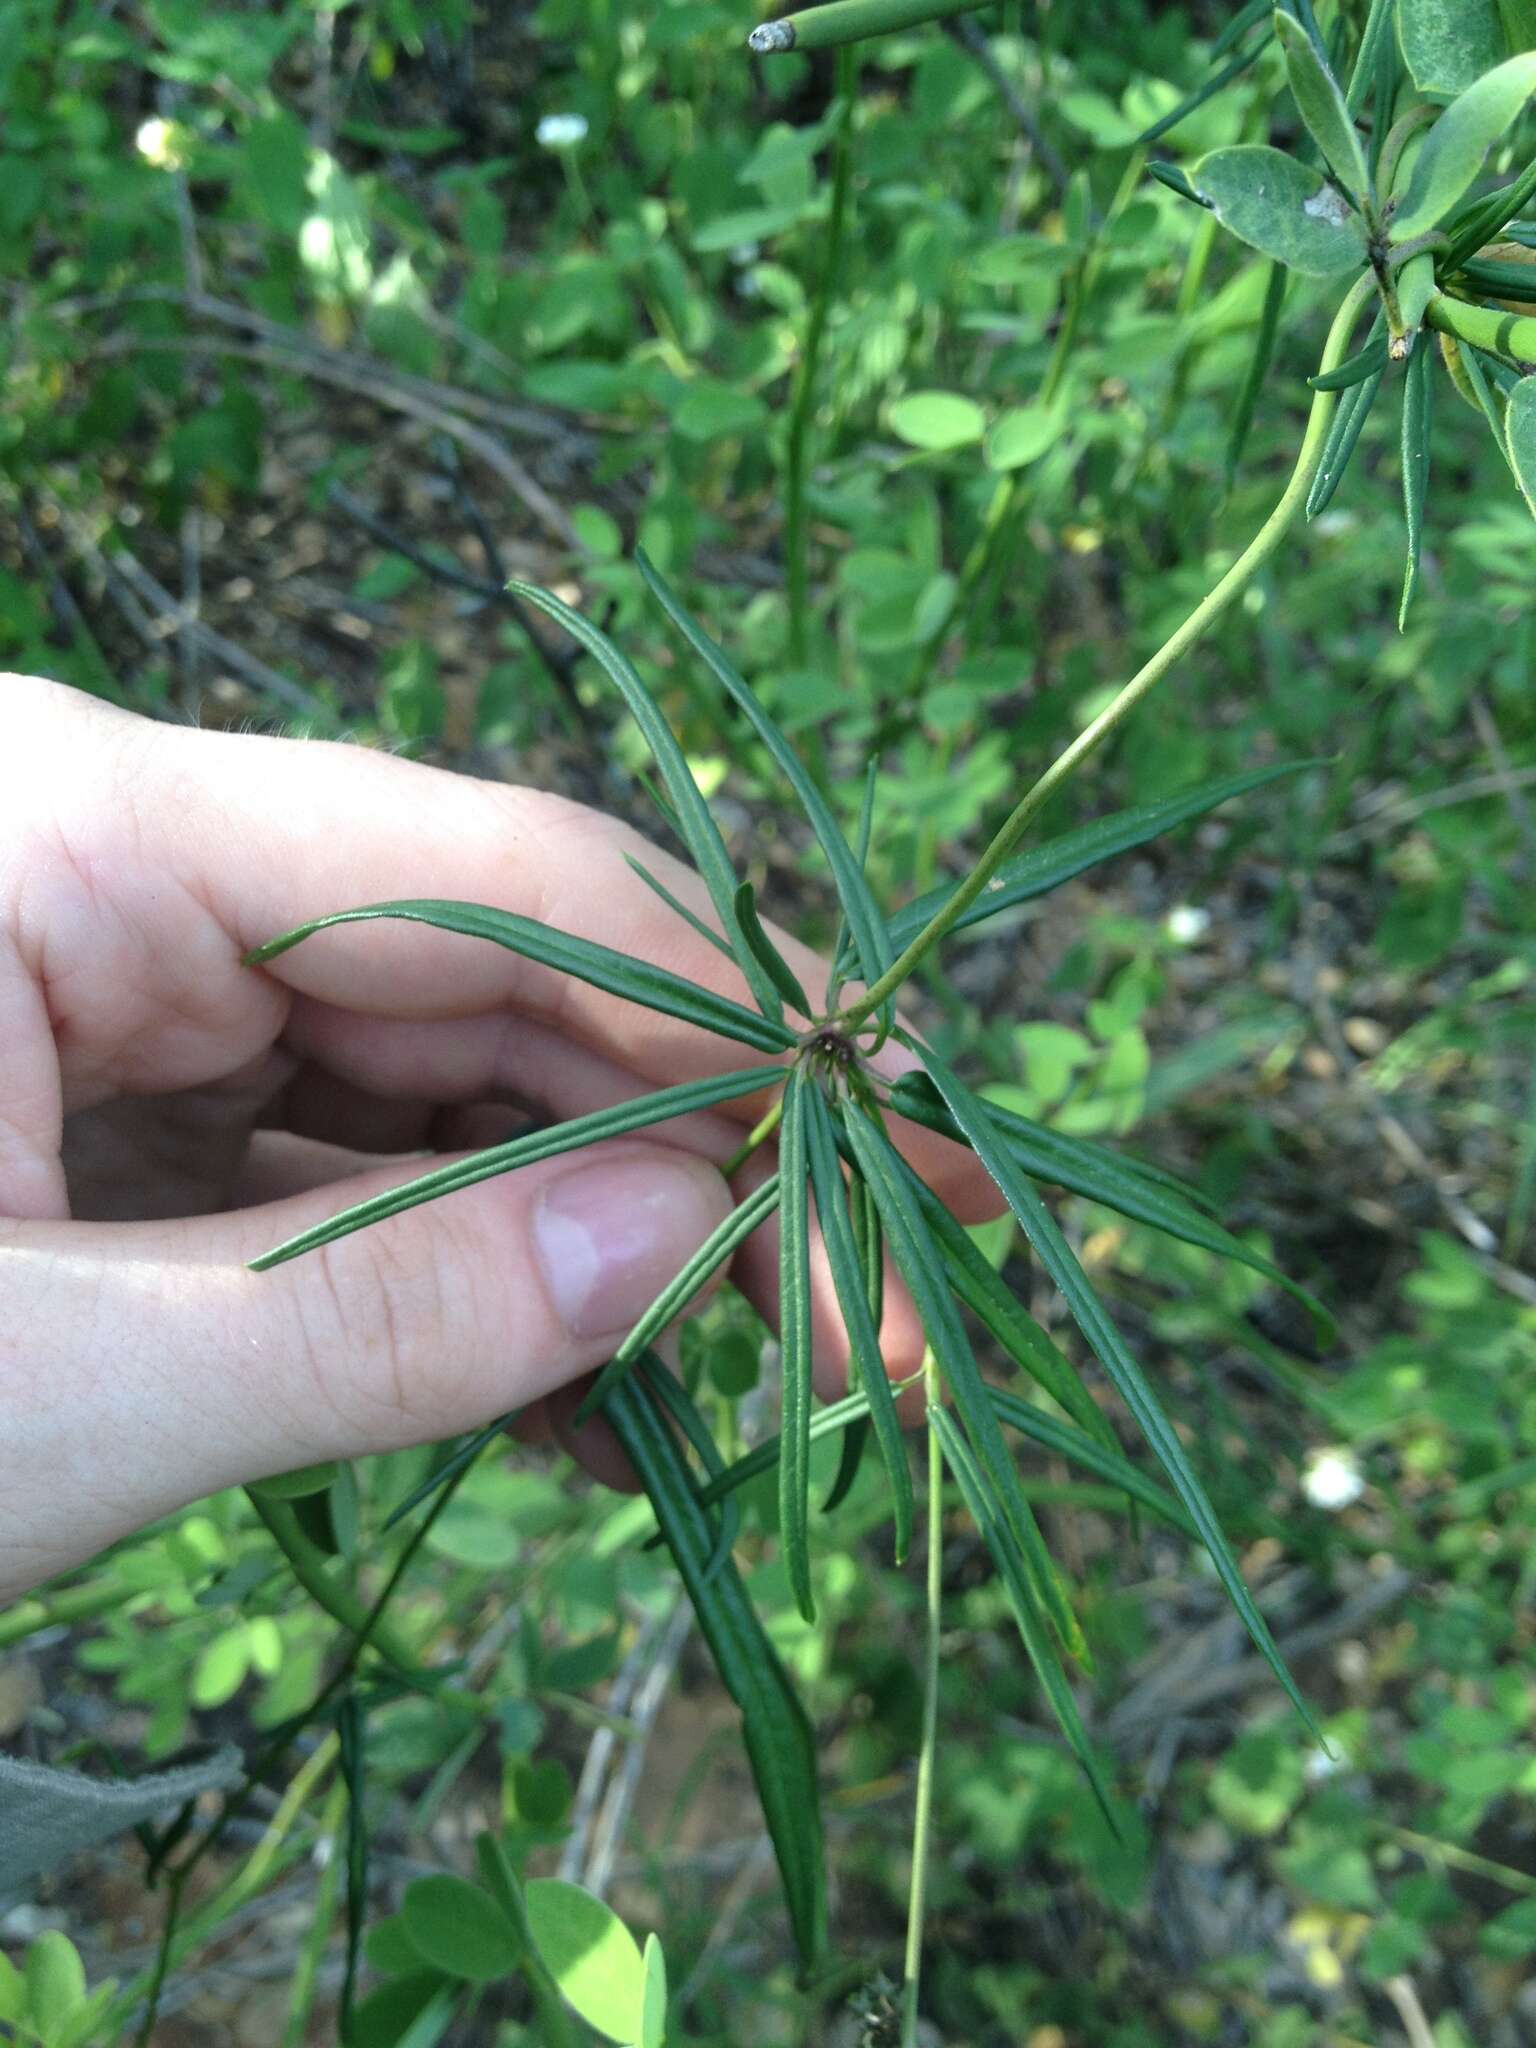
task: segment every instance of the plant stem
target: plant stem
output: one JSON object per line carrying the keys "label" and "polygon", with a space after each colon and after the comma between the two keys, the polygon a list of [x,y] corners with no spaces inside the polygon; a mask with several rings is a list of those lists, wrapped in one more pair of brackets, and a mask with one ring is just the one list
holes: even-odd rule
{"label": "plant stem", "polygon": [[1440,293],[1431,299],[1424,316],[1426,324],[1488,352],[1512,359],[1525,368],[1536,362],[1536,317],[1515,315],[1495,308],[1479,306]]}
{"label": "plant stem", "polygon": [[288,1786],[271,1821],[247,1861],[228,1884],[178,1935],[179,1907],[192,1864],[185,1864],[172,1874],[165,1922],[155,1962],[120,1991],[101,2023],[101,2039],[116,2038],[141,1997],[149,2001],[135,2041],[142,2045],[152,2042],[159,1996],[168,1972],[224,1922],[260,1888],[279,1857],[314,1788],[336,1760],[340,1743],[333,1732],[319,1744]]}
{"label": "plant stem", "polygon": [[322,1552],[305,1536],[290,1505],[247,1489],[248,1500],[287,1560],[299,1584],[334,1619],[356,1637],[366,1638],[392,1666],[414,1681],[422,1679],[421,1671],[406,1647],[377,1612],[371,1613],[350,1589],[337,1584],[329,1574]]}
{"label": "plant stem", "polygon": [[854,41],[942,19],[977,8],[983,0],[832,0],[832,4],[814,7],[764,23],[752,31],[747,43],[755,55],[768,55],[845,46]]}
{"label": "plant stem", "polygon": [[[837,1019],[840,1029],[856,1028],[894,993],[985,889],[1026,828],[1052,795],[1117,728],[1181,657],[1203,637],[1273,555],[1303,505],[1322,453],[1337,394],[1317,391],[1314,396],[1300,452],[1291,478],[1275,509],[1233,565],[1158,652],[1123,687],[1108,707],[1083,730],[1024,795],[971,871],[884,975]],[[1373,275],[1359,278],[1337,310],[1321,359],[1319,375],[1335,369],[1342,360],[1356,317],[1376,288]],[[1521,324],[1530,327],[1536,342],[1536,319]]]}
{"label": "plant stem", "polygon": [[741,1145],[720,1170],[722,1174],[728,1180],[745,1162],[777,1129],[783,1114],[783,1098],[781,1094],[771,1105],[757,1125],[750,1131]]}
{"label": "plant stem", "polygon": [[832,187],[823,259],[812,301],[792,399],[786,447],[785,516],[786,579],[789,613],[788,651],[791,664],[801,668],[807,659],[809,641],[808,512],[806,501],[810,442],[820,358],[831,299],[840,269],[848,206],[852,128],[855,100],[856,64],[851,49],[840,49],[836,61],[836,100],[839,116],[833,151]]}
{"label": "plant stem", "polygon": [[[943,1518],[943,1459],[936,1430],[930,1420],[927,1433],[928,1489],[925,1653],[923,1679],[923,1712],[915,1801],[911,1871],[904,1965],[901,2048],[918,2048],[918,2008],[937,1737],[942,1606]],[[934,1406],[943,1399],[942,1384],[931,1349],[925,1352],[923,1372],[927,1402]]]}
{"label": "plant stem", "polygon": [[31,1635],[52,1626],[72,1624],[95,1618],[131,1601],[143,1590],[108,1578],[94,1580],[53,1594],[27,1598],[0,1617],[0,1652]]}

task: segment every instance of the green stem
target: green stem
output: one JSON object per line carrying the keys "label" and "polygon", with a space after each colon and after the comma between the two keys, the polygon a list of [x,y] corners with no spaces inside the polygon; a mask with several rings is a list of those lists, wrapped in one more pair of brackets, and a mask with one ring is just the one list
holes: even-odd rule
{"label": "green stem", "polygon": [[188,1865],[173,1873],[163,1936],[154,1963],[125,1985],[100,2023],[100,2039],[117,2039],[141,1998],[149,2001],[136,2040],[146,2044],[153,2040],[159,1994],[171,1969],[176,1966],[258,1891],[277,1863],[312,1791],[334,1762],[340,1746],[334,1732],[319,1744],[288,1786],[268,1826],[246,1862],[227,1886],[185,1926],[177,1930],[181,1895],[191,1871]]}
{"label": "green stem", "polygon": [[786,445],[785,528],[786,576],[789,613],[789,656],[795,666],[805,665],[809,642],[808,508],[806,504],[810,445],[820,358],[832,294],[839,277],[848,206],[852,126],[855,102],[856,63],[851,51],[844,49],[837,56],[836,96],[839,118],[833,153],[832,188],[823,259],[811,306],[791,406]]}
{"label": "green stem", "polygon": [[1490,353],[1506,357],[1527,366],[1536,362],[1536,317],[1515,315],[1495,308],[1474,305],[1440,293],[1431,300],[1425,312],[1426,324]]}
{"label": "green stem", "polygon": [[748,37],[749,48],[757,55],[781,54],[793,50],[807,52],[837,46],[975,10],[983,0],[832,0],[832,4],[812,8],[761,24]]}
{"label": "green stem", "polygon": [[728,1181],[755,1151],[776,1131],[783,1115],[783,1099],[782,1094],[775,1100],[759,1122],[749,1133],[741,1145],[720,1170]]}
{"label": "green stem", "polygon": [[72,1624],[95,1618],[126,1604],[143,1589],[110,1580],[98,1580],[65,1589],[51,1596],[30,1597],[0,1616],[0,1652],[47,1627]]}
{"label": "green stem", "polygon": [[[928,1488],[925,1654],[923,1680],[923,1712],[915,1801],[912,1858],[904,1965],[901,2048],[918,2048],[920,1970],[924,1927],[937,1738],[942,1609],[943,1515],[943,1460],[937,1434],[930,1421],[927,1434]],[[931,1349],[924,1356],[924,1377],[927,1402],[934,1406],[943,1399],[942,1384]]]}
{"label": "green stem", "polygon": [[[1273,555],[1303,505],[1322,453],[1337,394],[1316,392],[1292,478],[1270,516],[1234,564],[1171,637],[1027,791],[967,876],[883,976],[837,1019],[842,1030],[855,1028],[887,1001],[985,889],[1026,828],[1053,794],[1110,736],[1183,655],[1204,636]],[[1376,289],[1373,275],[1359,278],[1337,310],[1321,359],[1319,375],[1336,369],[1343,358],[1357,315]],[[1536,321],[1525,322],[1536,339]]]}
{"label": "green stem", "polygon": [[267,1498],[248,1488],[247,1498],[288,1562],[299,1584],[329,1614],[354,1636],[368,1640],[390,1664],[415,1683],[423,1676],[411,1653],[378,1612],[371,1612],[351,1589],[337,1583],[329,1573],[323,1553],[304,1534],[289,1503]]}
{"label": "green stem", "polygon": [[1477,1875],[1527,1896],[1536,1895],[1536,1876],[1492,1860],[1431,1836],[1390,1823],[1378,1822],[1377,1827],[1393,1841],[1421,1856],[1428,1862],[1439,1862],[1472,1875]]}

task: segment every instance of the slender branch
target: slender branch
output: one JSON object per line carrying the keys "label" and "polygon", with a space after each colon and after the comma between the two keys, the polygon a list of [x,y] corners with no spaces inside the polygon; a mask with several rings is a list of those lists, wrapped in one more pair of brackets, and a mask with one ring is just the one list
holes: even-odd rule
{"label": "slender branch", "polygon": [[1044,132],[1034,110],[1000,65],[992,51],[990,40],[972,16],[963,13],[958,19],[945,22],[947,31],[971,56],[992,84],[1022,132],[1041,170],[1059,198],[1065,195],[1069,179],[1068,169]]}
{"label": "slender branch", "polygon": [[784,18],[769,21],[752,30],[747,45],[755,55],[773,55],[795,50],[806,52],[845,45],[858,40],[943,19],[982,4],[982,0],[831,0],[831,4],[808,8]]}
{"label": "slender branch", "polygon": [[1432,298],[1424,314],[1425,324],[1481,349],[1514,360],[1527,370],[1536,362],[1536,317],[1517,315],[1491,307],[1477,306],[1441,293]]}
{"label": "slender branch", "polygon": [[382,1657],[415,1684],[423,1675],[409,1650],[376,1610],[371,1612],[350,1589],[335,1582],[326,1569],[321,1551],[306,1538],[289,1503],[265,1497],[248,1487],[247,1499],[284,1555],[298,1582],[323,1610],[356,1637],[370,1641]]}
{"label": "slender branch", "polygon": [[[923,1683],[923,1711],[915,1802],[912,1857],[903,1980],[902,2048],[918,2048],[918,2009],[937,1740],[942,1611],[943,1509],[943,1459],[937,1432],[930,1419],[927,1432],[928,1496],[926,1575],[926,1626]],[[924,1355],[925,1398],[932,1407],[943,1399],[942,1382],[931,1350]]]}
{"label": "slender branch", "polygon": [[[1051,796],[1115,730],[1189,649],[1198,643],[1273,555],[1303,505],[1322,453],[1337,395],[1316,392],[1293,475],[1274,510],[1243,553],[1173,635],[1029,789],[992,840],[971,872],[885,974],[836,1020],[843,1029],[856,1028],[885,1002],[984,891],[1027,827]],[[1376,287],[1374,278],[1367,274],[1356,282],[1337,311],[1321,358],[1320,375],[1338,367],[1358,314]]]}

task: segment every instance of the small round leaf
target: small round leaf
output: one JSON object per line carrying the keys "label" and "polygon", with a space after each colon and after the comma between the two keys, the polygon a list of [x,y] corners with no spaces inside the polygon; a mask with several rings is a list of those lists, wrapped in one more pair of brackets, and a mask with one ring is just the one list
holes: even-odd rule
{"label": "small round leaf", "polygon": [[984,454],[988,468],[1001,471],[1017,469],[1036,461],[1059,439],[1064,423],[1058,412],[1035,405],[1026,405],[1004,412],[987,435]]}
{"label": "small round leaf", "polygon": [[60,1931],[49,1930],[34,1938],[27,1951],[24,1968],[29,2026],[45,2043],[61,2030],[86,1997],[86,1981],[82,1960],[69,1938]]}
{"label": "small round leaf", "polygon": [[957,393],[932,391],[907,394],[889,407],[888,419],[891,431],[910,446],[929,452],[944,452],[981,441],[986,427],[986,416],[978,403]]}
{"label": "small round leaf", "polygon": [[610,1908],[578,1886],[556,1879],[531,1879],[525,1889],[526,1911],[535,1946],[566,2000],[587,2023],[611,2041],[632,2044],[642,2036],[645,1972],[640,1949],[631,1934]]}
{"label": "small round leaf", "polygon": [[486,1983],[511,1973],[521,1961],[521,1949],[514,1929],[494,1900],[483,1889],[457,1876],[443,1873],[416,1880],[406,1889],[400,1913],[408,1940],[423,1961],[454,1977]]}

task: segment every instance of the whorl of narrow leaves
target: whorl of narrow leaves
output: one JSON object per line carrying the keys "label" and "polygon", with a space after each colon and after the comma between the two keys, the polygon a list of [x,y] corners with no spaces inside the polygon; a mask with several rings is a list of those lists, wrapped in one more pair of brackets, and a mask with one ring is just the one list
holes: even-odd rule
{"label": "whorl of narrow leaves", "polygon": [[[255,950],[257,966],[332,925],[397,918],[488,941],[624,999],[768,1055],[794,1058],[660,1090],[442,1166],[313,1227],[255,1262],[267,1267],[487,1177],[783,1083],[777,1171],[727,1217],[653,1301],[604,1369],[581,1411],[607,1415],[650,1498],[728,1690],[736,1702],[802,1956],[809,1967],[825,1948],[826,1908],[814,1742],[734,1568],[737,1487],[777,1465],[782,1553],[797,1607],[812,1616],[810,1448],[822,1435],[843,1434],[838,1472],[825,1506],[835,1507],[855,1481],[867,1437],[878,1446],[889,1489],[898,1559],[910,1546],[915,1511],[905,1443],[879,1343],[886,1251],[909,1288],[950,1406],[932,1411],[932,1431],[994,1559],[1046,1698],[1101,1799],[1108,1803],[1061,1661],[1062,1651],[1086,1663],[1086,1642],[1020,1481],[1006,1430],[1072,1462],[1204,1543],[1254,1639],[1292,1691],[1176,1435],[1032,1185],[1037,1175],[1289,1284],[1269,1263],[1223,1229],[1200,1194],[1163,1170],[981,1103],[921,1046],[925,1072],[874,1085],[846,1044],[841,1064],[782,1020],[785,1005],[816,1022],[801,982],[762,922],[751,885],[737,876],[680,748],[637,673],[605,637],[548,594],[518,587],[585,645],[615,684],[649,744],[666,790],[656,800],[695,858],[720,929],[714,930],[637,860],[630,865],[667,905],[742,971],[759,1012],[665,970],[501,909],[426,899],[382,903],[314,920]],[[782,1380],[780,1433],[726,1468],[701,1413],[649,1348],[775,1208],[780,1213],[779,1325]],[[887,1136],[876,1088],[890,1109],[972,1148],[993,1177],[1171,1479],[1176,1499],[1130,1464],[1075,1371]],[[825,799],[732,665],[642,557],[640,571],[664,612],[741,712],[792,788],[823,849],[843,915],[830,986],[854,969],[872,984],[912,944],[948,890],[884,919],[863,873],[875,793],[867,778],[857,849],[845,840]],[[1230,776],[1082,826],[1004,864],[955,928],[974,925],[1227,800],[1312,764],[1296,763]],[[855,1393],[816,1414],[812,1378],[812,1219],[815,1215],[845,1329]],[[982,1376],[961,1309],[1072,1419],[1064,1423]],[[395,1519],[432,1497],[436,1514],[467,1465],[509,1417],[460,1442],[396,1512]],[[1515,465],[1531,463],[1529,411],[1519,394],[1509,408]],[[1344,404],[1373,392],[1381,372],[1369,369]]]}

